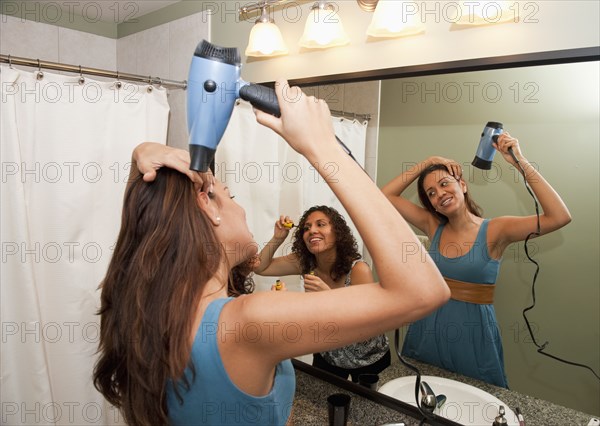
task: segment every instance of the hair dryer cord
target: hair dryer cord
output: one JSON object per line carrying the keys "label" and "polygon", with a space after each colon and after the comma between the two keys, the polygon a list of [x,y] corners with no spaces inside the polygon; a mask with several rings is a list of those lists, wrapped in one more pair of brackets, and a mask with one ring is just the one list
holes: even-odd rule
{"label": "hair dryer cord", "polygon": [[536,198],[527,181],[525,171],[514,155],[511,148],[509,151],[523,175],[525,187],[533,199],[534,201],[537,220],[537,228],[535,232],[531,232],[526,238],[524,242],[524,248],[526,256],[536,267],[532,282],[532,304],[523,310],[523,316],[529,333],[534,344],[538,348],[537,352],[556,360],[567,364],[584,368],[590,370],[600,381],[600,376],[590,367],[586,365],[566,360],[548,353],[544,351],[549,344],[548,340],[541,345],[538,343],[535,337],[526,313],[535,307],[536,301],[535,286],[540,267],[538,263],[530,256],[528,246],[530,238],[540,235],[540,219],[539,206]]}

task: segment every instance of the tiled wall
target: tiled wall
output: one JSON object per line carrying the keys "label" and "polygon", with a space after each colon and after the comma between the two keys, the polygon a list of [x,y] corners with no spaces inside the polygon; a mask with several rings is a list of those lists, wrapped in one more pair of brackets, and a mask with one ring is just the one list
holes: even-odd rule
{"label": "tiled wall", "polygon": [[365,154],[365,169],[370,176],[375,180],[377,179],[377,163],[379,116],[380,86],[380,80],[355,83],[350,83],[335,85],[313,86],[302,88],[305,92],[316,97],[326,100],[331,110],[343,111],[348,113],[363,114],[368,114],[372,118],[368,121]]}
{"label": "tiled wall", "polygon": [[24,57],[87,67],[111,70],[116,69],[116,40],[91,34],[60,27],[53,25],[35,22],[0,14],[0,53],[20,57]]}
{"label": "tiled wall", "polygon": [[[180,81],[187,80],[189,68],[194,51],[198,43],[203,39],[210,40],[210,26],[209,17],[204,13],[197,13],[117,40],[116,55],[118,70],[135,74],[156,76],[166,79]],[[186,92],[181,89],[170,89],[169,94],[169,102],[171,109],[168,140],[171,146],[187,149],[187,133],[185,109]]]}

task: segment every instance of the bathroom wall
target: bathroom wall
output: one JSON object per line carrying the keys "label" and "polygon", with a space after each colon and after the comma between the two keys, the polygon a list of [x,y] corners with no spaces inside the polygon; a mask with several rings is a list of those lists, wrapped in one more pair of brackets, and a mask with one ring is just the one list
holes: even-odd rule
{"label": "bathroom wall", "polygon": [[[179,81],[187,80],[189,68],[193,53],[198,43],[203,39],[210,40],[210,22],[205,13],[200,12],[130,35],[120,38],[116,42],[116,52],[117,68],[121,71],[137,74],[158,76],[162,78]],[[179,89],[171,89],[168,94],[169,104],[171,108],[168,139],[169,145],[187,149],[187,133],[185,109],[185,90]]]}
{"label": "bathroom wall", "polygon": [[113,70],[117,67],[116,50],[117,43],[116,39],[70,29],[54,25],[27,20],[6,15],[0,15],[0,53],[10,55],[78,65],[89,67]]}

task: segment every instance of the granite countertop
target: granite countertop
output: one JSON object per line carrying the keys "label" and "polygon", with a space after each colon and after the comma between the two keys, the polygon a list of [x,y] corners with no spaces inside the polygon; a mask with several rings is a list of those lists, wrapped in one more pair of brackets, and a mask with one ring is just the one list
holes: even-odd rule
{"label": "granite countertop", "polygon": [[[293,411],[296,426],[328,425],[327,397],[334,393],[345,393],[352,397],[348,424],[354,426],[371,425],[382,425],[388,423],[403,423],[407,425],[419,425],[419,419],[379,404],[373,401],[301,371],[296,369],[297,385]],[[442,377],[459,381],[476,387],[493,395],[505,403],[512,411],[518,406],[528,426],[569,425],[586,426],[594,416],[549,402],[463,376],[429,365],[412,360],[407,360],[418,368],[422,375]],[[380,386],[393,379],[401,377],[415,374],[401,363],[394,363],[380,374]]]}

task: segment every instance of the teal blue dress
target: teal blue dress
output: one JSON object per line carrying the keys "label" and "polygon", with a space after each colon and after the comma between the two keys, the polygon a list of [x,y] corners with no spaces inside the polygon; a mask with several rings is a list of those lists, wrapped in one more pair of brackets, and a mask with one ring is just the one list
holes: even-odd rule
{"label": "teal blue dress", "polygon": [[[508,387],[504,366],[502,342],[493,304],[477,304],[451,299],[449,302],[426,317],[410,325],[403,344],[402,355],[501,387]],[[429,252],[443,276],[451,279],[484,285],[495,284],[501,261],[490,258],[487,247],[487,232],[489,219],[485,219],[480,227],[474,244],[470,251],[460,257],[446,257],[441,254],[439,248],[440,237],[444,228],[444,223],[436,229]],[[450,256],[453,251],[450,244],[442,251]]]}
{"label": "teal blue dress", "polygon": [[[218,338],[219,316],[225,304],[230,301],[232,297],[213,300],[208,306],[194,340],[191,354],[195,375],[189,367],[184,371],[191,387],[186,387],[182,380],[177,383],[168,382],[166,390],[169,424],[175,426],[187,425],[191,426],[208,425],[246,426],[250,425],[263,426],[284,426],[287,422],[292,409],[295,390],[295,372],[290,360],[283,361],[276,366],[273,388],[267,395],[258,397],[248,394],[237,387],[230,379],[222,362],[218,347]],[[177,395],[176,389],[179,393],[180,400]]]}

